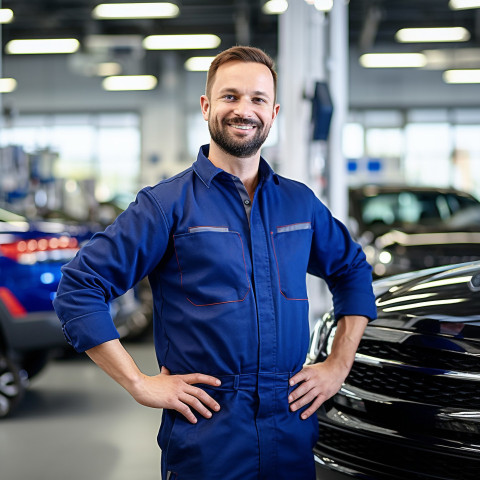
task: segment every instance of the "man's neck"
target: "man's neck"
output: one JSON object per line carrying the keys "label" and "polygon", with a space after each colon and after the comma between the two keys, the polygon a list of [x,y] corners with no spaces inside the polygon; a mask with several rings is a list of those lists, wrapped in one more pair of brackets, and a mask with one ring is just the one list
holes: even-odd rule
{"label": "man's neck", "polygon": [[259,150],[253,157],[241,158],[233,156],[225,152],[217,146],[214,142],[210,142],[209,159],[215,166],[239,178],[244,185],[251,199],[253,200],[254,193],[258,183],[260,156]]}

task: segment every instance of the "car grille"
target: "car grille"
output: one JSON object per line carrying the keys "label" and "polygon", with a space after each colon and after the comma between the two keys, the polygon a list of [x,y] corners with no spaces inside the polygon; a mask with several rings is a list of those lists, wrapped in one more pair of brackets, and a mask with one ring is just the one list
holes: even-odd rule
{"label": "car grille", "polygon": [[390,396],[394,398],[440,406],[466,408],[478,408],[480,404],[480,390],[478,382],[467,381],[449,377],[441,377],[429,375],[423,373],[391,368],[377,368],[373,366],[355,363],[345,383],[360,388],[369,392]]}
{"label": "car grille", "polygon": [[320,423],[319,434],[319,439],[315,448],[316,452],[336,460],[340,457],[344,466],[346,461],[357,468],[360,466],[371,471],[380,472],[378,478],[390,477],[412,480],[438,479],[449,480],[478,480],[480,469],[480,461],[467,456],[463,453],[461,457],[429,449],[412,449],[410,445],[404,445],[400,442],[394,442],[372,436],[366,437],[357,433],[338,429],[326,423]]}
{"label": "car grille", "polygon": [[358,348],[358,352],[378,358],[399,361],[408,364],[422,367],[442,369],[467,372],[480,372],[480,357],[472,355],[443,350],[440,355],[438,350],[432,351],[431,349],[402,344],[384,342],[372,340],[363,340]]}

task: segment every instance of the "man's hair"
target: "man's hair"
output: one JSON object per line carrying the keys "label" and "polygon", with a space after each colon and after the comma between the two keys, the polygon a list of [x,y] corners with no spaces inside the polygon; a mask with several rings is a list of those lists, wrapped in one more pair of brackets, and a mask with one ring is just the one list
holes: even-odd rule
{"label": "man's hair", "polygon": [[259,48],[246,46],[235,46],[224,51],[217,55],[211,64],[207,74],[206,91],[206,96],[210,99],[211,90],[215,79],[216,72],[220,66],[229,62],[237,61],[259,63],[268,67],[272,75],[274,84],[274,94],[276,98],[277,78],[277,74],[274,68],[275,67],[273,59],[267,54]]}

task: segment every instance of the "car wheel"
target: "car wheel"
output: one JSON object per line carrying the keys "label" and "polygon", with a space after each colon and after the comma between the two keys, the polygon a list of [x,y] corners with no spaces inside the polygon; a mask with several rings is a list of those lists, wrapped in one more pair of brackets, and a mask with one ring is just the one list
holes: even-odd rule
{"label": "car wheel", "polygon": [[26,378],[26,374],[23,374],[12,361],[0,353],[0,418],[5,417],[10,414],[22,398],[25,388]]}
{"label": "car wheel", "polygon": [[30,380],[43,370],[46,365],[50,359],[51,356],[49,350],[39,350],[35,351],[29,352],[24,356],[20,362],[23,370],[25,370],[29,380]]}

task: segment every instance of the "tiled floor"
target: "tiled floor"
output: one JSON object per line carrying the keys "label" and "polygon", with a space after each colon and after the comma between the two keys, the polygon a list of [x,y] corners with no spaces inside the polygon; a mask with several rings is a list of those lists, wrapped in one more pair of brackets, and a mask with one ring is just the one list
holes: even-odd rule
{"label": "tiled floor", "polygon": [[[0,480],[160,480],[159,466],[160,452],[155,442],[162,412],[140,406],[120,387],[87,358],[71,360],[58,360],[51,363],[32,383],[23,401],[13,417],[0,421]],[[152,345],[147,343],[126,346],[144,373],[154,374],[158,371]]]}

